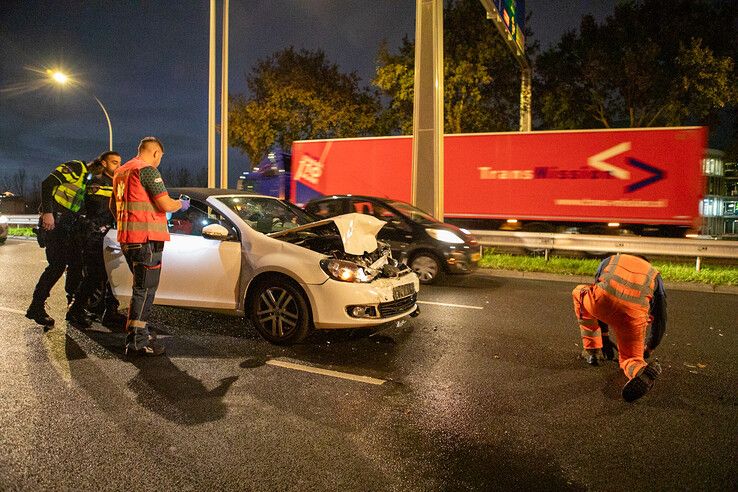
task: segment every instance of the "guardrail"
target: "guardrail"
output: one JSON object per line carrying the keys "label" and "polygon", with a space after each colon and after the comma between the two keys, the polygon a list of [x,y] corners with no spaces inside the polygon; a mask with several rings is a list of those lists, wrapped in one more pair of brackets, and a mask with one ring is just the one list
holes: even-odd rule
{"label": "guardrail", "polygon": [[3,215],[8,218],[10,225],[22,225],[26,226],[31,225],[36,225],[38,222],[39,214],[35,214],[31,215]]}
{"label": "guardrail", "polygon": [[696,259],[695,268],[699,272],[702,258],[729,258],[738,260],[738,241],[728,241],[681,238],[663,238],[632,236],[609,236],[574,234],[496,231],[470,230],[482,246],[515,247],[544,252],[547,260],[551,250],[559,250],[580,251],[592,253],[628,253],[648,255],[691,257]]}

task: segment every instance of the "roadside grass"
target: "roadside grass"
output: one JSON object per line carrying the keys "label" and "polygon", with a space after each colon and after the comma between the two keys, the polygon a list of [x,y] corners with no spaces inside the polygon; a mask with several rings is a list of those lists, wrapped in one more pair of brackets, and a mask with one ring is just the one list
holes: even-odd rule
{"label": "roadside grass", "polygon": [[16,227],[10,226],[8,230],[8,236],[25,237],[33,237],[35,236],[32,231],[32,228],[28,227]]}
{"label": "roadside grass", "polygon": [[[519,271],[552,273],[568,275],[581,275],[593,277],[601,260],[597,259],[590,259],[568,258],[551,256],[547,262],[544,257],[536,256],[521,256],[495,253],[491,247],[485,250],[478,266],[486,268]],[[738,286],[738,267],[703,265],[698,273],[693,264],[678,264],[654,261],[653,264],[661,273],[663,280],[667,282],[687,282],[717,285]]]}

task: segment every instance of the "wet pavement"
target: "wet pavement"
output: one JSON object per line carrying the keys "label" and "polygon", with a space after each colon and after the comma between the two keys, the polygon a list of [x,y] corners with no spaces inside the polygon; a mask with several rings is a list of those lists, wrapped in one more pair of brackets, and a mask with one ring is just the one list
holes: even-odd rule
{"label": "wet pavement", "polygon": [[[62,285],[53,291],[49,309],[58,326],[46,333],[23,316],[36,280],[45,265],[42,252],[33,242],[9,240],[0,250],[0,398],[0,489],[73,489],[406,490],[735,490],[738,486],[738,295],[668,290],[669,320],[667,335],[656,353],[665,370],[650,394],[634,404],[624,404],[619,395],[624,379],[614,362],[592,369],[576,358],[580,347],[569,294],[575,283],[478,275],[449,278],[444,284],[420,289],[421,315],[374,331],[357,330],[314,333],[302,346],[271,346],[240,318],[171,308],[155,307],[155,326],[168,351],[164,358],[126,358],[122,353],[123,335],[96,325],[88,332],[65,326]],[[380,385],[343,377],[373,377]],[[341,378],[306,370],[336,371]]]}

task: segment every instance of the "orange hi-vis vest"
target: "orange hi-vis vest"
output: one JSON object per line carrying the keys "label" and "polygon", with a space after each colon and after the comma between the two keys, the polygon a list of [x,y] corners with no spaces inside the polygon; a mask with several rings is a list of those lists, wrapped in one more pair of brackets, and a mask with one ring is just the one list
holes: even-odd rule
{"label": "orange hi-vis vest", "polygon": [[168,241],[170,237],[167,226],[166,213],[159,210],[140,181],[140,169],[151,165],[135,157],[115,171],[113,182],[113,191],[116,202],[118,234],[117,238],[120,244],[143,243],[150,241]]}
{"label": "orange hi-vis vest", "polygon": [[644,310],[648,311],[655,287],[655,279],[659,272],[646,261],[638,257],[624,254],[618,254],[611,257],[609,262],[602,271],[597,284],[605,293],[624,307],[634,310]]}

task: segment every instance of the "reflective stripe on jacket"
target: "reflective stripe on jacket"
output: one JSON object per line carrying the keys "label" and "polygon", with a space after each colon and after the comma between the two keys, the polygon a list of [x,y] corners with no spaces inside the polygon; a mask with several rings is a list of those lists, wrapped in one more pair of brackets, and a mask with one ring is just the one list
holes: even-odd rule
{"label": "reflective stripe on jacket", "polygon": [[54,190],[53,197],[56,202],[63,207],[75,213],[79,211],[83,204],[85,195],[86,179],[88,176],[87,167],[83,161],[69,161],[81,163],[82,173],[77,175],[72,168],[65,163],[58,165],[55,171],[62,175],[65,181],[57,186]]}
{"label": "reflective stripe on jacket", "polygon": [[638,257],[624,254],[618,254],[609,258],[602,271],[597,284],[601,288],[610,296],[616,298],[619,303],[626,307],[648,311],[650,302],[653,297],[656,276],[660,273],[646,261]]}
{"label": "reflective stripe on jacket", "polygon": [[134,243],[142,243],[150,241],[168,241],[170,237],[168,232],[166,214],[158,209],[140,180],[140,170],[151,165],[143,161],[135,158],[116,170],[113,181],[113,187],[117,212],[118,240],[121,244]]}

